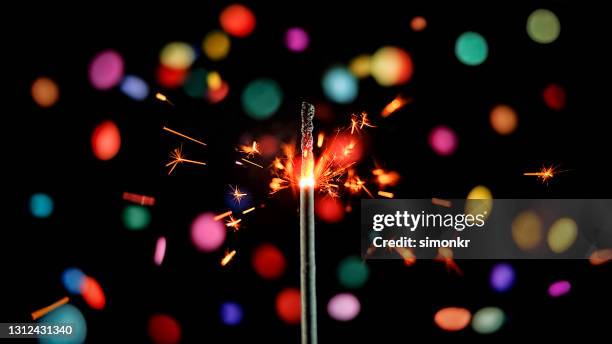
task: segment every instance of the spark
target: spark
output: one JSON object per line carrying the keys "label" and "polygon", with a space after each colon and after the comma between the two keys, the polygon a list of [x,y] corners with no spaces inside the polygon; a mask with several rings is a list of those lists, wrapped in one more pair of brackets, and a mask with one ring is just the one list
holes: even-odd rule
{"label": "spark", "polygon": [[236,250],[232,250],[231,252],[226,252],[225,256],[222,258],[221,262],[221,266],[226,266],[233,258],[236,254]]}
{"label": "spark", "polygon": [[153,206],[155,203],[155,198],[151,196],[142,195],[128,192],[124,192],[123,195],[123,199],[137,204],[149,206]]}
{"label": "spark", "polygon": [[375,181],[379,187],[394,186],[399,182],[400,176],[397,172],[393,171],[386,171],[381,168],[377,168],[373,170],[372,169],[372,173],[375,177]]}
{"label": "spark", "polygon": [[404,264],[406,266],[411,266],[415,264],[416,262],[416,257],[413,252],[410,248],[395,248],[396,252],[403,258]]}
{"label": "spark", "polygon": [[437,198],[432,198],[432,204],[448,208],[452,207],[452,205],[451,201]]}
{"label": "spark", "polygon": [[253,141],[252,145],[241,145],[238,147],[238,151],[239,151],[246,154],[248,158],[250,158],[258,154],[262,154],[260,152],[258,143],[255,141]]}
{"label": "spark", "polygon": [[218,221],[228,216],[232,215],[232,211],[230,210],[229,210],[225,212],[217,215],[213,218],[215,220],[213,221]]}
{"label": "spark", "polygon": [[385,118],[404,107],[404,106],[412,101],[412,99],[403,97],[404,96],[399,95],[398,96],[394,98],[391,102],[386,105],[382,111],[381,114],[382,117]]}
{"label": "spark", "polygon": [[557,171],[556,167],[552,166],[549,167],[543,166],[540,171],[536,172],[527,172],[522,174],[525,176],[536,176],[543,183],[545,183],[554,177],[558,171]]}
{"label": "spark", "polygon": [[61,299],[48,306],[42,308],[31,313],[32,319],[36,320],[51,312],[52,311],[69,302],[69,297],[66,296]]}
{"label": "spark", "polygon": [[234,219],[230,214],[229,219],[225,224],[228,227],[230,227],[234,229],[234,231],[238,231],[240,227],[240,221],[241,223],[242,219]]}
{"label": "spark", "polygon": [[256,208],[254,207],[250,207],[252,208],[247,209],[242,212],[242,214],[246,214],[255,210]]}
{"label": "spark", "polygon": [[176,148],[171,152],[170,157],[172,159],[168,164],[167,162],[166,167],[168,167],[172,166],[168,174],[169,175],[171,174],[178,164],[185,162],[188,163],[200,165],[207,165],[204,162],[187,159],[186,160],[184,156],[182,153],[182,148],[180,147]]}
{"label": "spark", "polygon": [[394,196],[394,194],[390,192],[382,191],[378,191],[378,195],[384,197],[389,198],[393,198]]}
{"label": "spark", "polygon": [[317,147],[320,148],[322,147],[324,140],[325,136],[323,132],[319,132],[317,138]]}
{"label": "spark", "polygon": [[355,173],[354,169],[349,169],[348,172],[348,176],[344,184],[345,187],[351,191],[351,193],[357,194],[358,193],[362,190],[366,192],[366,194],[372,198],[374,198],[373,197],[372,193],[368,190],[365,184],[366,182],[360,179],[360,177]]}
{"label": "spark", "polygon": [[[261,165],[246,159],[242,158],[240,160],[242,161],[250,164],[263,169],[264,167]],[[238,164],[238,161],[237,162]]]}
{"label": "spark", "polygon": [[356,132],[358,132],[365,127],[370,127],[374,128],[375,126],[371,123],[367,117],[367,113],[366,112],[362,112],[359,116],[354,114],[351,117],[351,124],[350,129],[351,135],[355,133]]}
{"label": "spark", "polygon": [[169,132],[174,134],[192,141],[202,145],[206,147],[206,143],[203,142],[195,139],[191,137],[174,130],[164,126],[162,129]]}
{"label": "spark", "polygon": [[452,249],[448,248],[438,248],[438,254],[434,261],[438,261],[444,263],[448,272],[453,271],[459,276],[463,276],[463,272],[459,267],[454,260],[453,256],[454,256]]}
{"label": "spark", "polygon": [[165,102],[169,104],[170,105],[174,106],[174,104],[163,94],[159,92],[157,92],[155,96],[155,98],[162,102]]}
{"label": "spark", "polygon": [[233,191],[230,193],[233,197],[235,202],[236,202],[239,206],[242,199],[243,198],[247,196],[247,193],[241,192],[238,186],[232,187],[230,184],[230,189]]}

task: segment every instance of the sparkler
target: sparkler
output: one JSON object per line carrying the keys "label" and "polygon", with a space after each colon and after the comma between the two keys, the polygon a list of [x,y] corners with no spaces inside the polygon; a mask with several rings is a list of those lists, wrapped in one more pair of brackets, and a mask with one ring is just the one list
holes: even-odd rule
{"label": "sparkler", "polygon": [[551,179],[556,175],[557,171],[557,169],[553,166],[547,167],[543,166],[540,171],[536,172],[527,172],[522,174],[525,176],[536,176],[542,183],[546,183],[549,179]]}
{"label": "sparkler", "polygon": [[178,164],[185,162],[188,163],[200,165],[207,165],[204,162],[187,159],[186,160],[184,156],[182,153],[182,148],[180,147],[175,149],[171,152],[170,156],[172,160],[167,164],[166,163],[166,167],[172,166],[168,174],[169,175],[171,174]]}
{"label": "sparkler", "polygon": [[301,332],[302,344],[310,344],[317,343],[316,275],[315,258],[314,206],[314,191],[315,183],[313,149],[313,128],[314,106],[303,101],[301,109],[301,148],[302,154],[301,158],[300,197],[300,246],[301,288]]}
{"label": "sparkler", "polygon": [[69,297],[66,296],[50,305],[33,312],[31,314],[33,320],[36,320],[42,317],[52,311],[69,302]]}

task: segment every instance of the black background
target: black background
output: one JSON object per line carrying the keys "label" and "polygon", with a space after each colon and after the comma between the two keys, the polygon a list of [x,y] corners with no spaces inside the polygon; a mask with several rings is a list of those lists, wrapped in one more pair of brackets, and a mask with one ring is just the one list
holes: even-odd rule
{"label": "black background", "polygon": [[[285,139],[296,136],[300,101],[325,102],[320,83],[325,68],[390,44],[402,47],[411,54],[416,69],[412,80],[402,87],[382,88],[371,78],[360,82],[359,98],[348,106],[331,105],[334,121],[314,124],[328,130],[347,124],[351,112],[368,111],[379,127],[368,131],[368,148],[360,170],[365,174],[377,162],[402,174],[401,184],[393,190],[398,198],[442,197],[461,198],[479,183],[490,188],[496,198],[609,198],[612,190],[607,167],[609,152],[606,34],[596,6],[584,3],[554,1],[527,3],[402,4],[378,1],[364,4],[250,3],[257,17],[257,27],[249,38],[233,39],[229,58],[214,64],[201,57],[194,65],[219,70],[230,86],[230,94],[217,106],[185,96],[184,92],[159,89],[154,78],[160,48],[167,42],[178,40],[199,44],[206,33],[219,27],[218,14],[226,4],[207,4],[198,9],[176,4],[145,5],[137,10],[106,4],[62,12],[38,7],[13,11],[19,20],[4,30],[8,38],[5,53],[9,92],[3,103],[5,195],[0,253],[3,270],[0,299],[0,321],[11,322],[26,321],[30,312],[66,295],[59,276],[67,266],[77,266],[100,282],[108,300],[105,311],[92,311],[77,297],[73,302],[87,317],[88,342],[147,342],[146,325],[149,314],[160,312],[173,315],[182,325],[184,342],[238,342],[242,339],[273,342],[298,342],[299,326],[284,325],[274,312],[274,300],[280,289],[299,286],[297,206],[290,193],[267,196],[268,171],[235,167],[235,147],[245,135],[273,134]],[[481,337],[469,328],[459,333],[444,333],[433,324],[433,313],[446,306],[462,306],[474,311],[487,306],[499,306],[510,320],[493,337],[563,336],[567,334],[605,334],[605,317],[597,312],[610,308],[610,266],[590,266],[587,261],[516,261],[517,283],[508,294],[495,294],[487,282],[493,261],[459,261],[466,277],[449,274],[442,264],[425,260],[406,268],[401,261],[369,261],[370,279],[357,293],[363,312],[351,323],[331,321],[324,308],[330,297],[344,289],[336,280],[336,264],[347,255],[359,253],[358,214],[354,213],[338,224],[317,223],[320,342],[325,343],[337,338],[359,342],[371,335],[375,340],[410,340],[416,336],[446,338]],[[202,211],[222,212],[228,184],[245,186],[264,207],[245,220],[244,230],[229,236],[226,245],[239,251],[227,269],[218,266],[221,253],[198,253],[189,241],[189,224]],[[140,104],[126,97],[117,89],[99,93],[88,84],[87,65],[96,52],[113,47],[124,55],[127,73],[143,76],[154,91],[161,90],[177,105],[172,107],[150,98]],[[259,123],[243,114],[239,96],[246,83],[261,76],[276,79],[284,90],[284,103],[273,118]],[[184,145],[191,157],[207,161],[207,168],[182,166],[169,178],[164,167],[168,152],[182,141],[161,131],[161,125],[185,129],[208,142],[208,148]],[[124,190],[156,196],[152,225],[143,232],[126,231],[121,222]],[[279,281],[262,281],[251,268],[250,251],[263,241],[277,244],[287,257],[288,269]],[[113,119],[123,133],[120,155],[108,162],[97,161],[91,153],[90,136],[95,125],[105,119]],[[525,33],[527,15],[539,7],[551,9],[561,20],[561,36],[550,45],[535,44]],[[480,32],[489,44],[489,58],[479,67],[463,66],[453,54],[457,35],[469,30]],[[459,149],[450,159],[435,156],[426,142],[430,128],[444,122],[459,134]],[[56,79],[62,96],[52,109],[39,109],[30,98],[30,83],[41,74]],[[498,103],[511,104],[519,115],[519,128],[510,137],[494,134],[488,123],[489,110]],[[300,25],[310,33],[311,45],[304,54],[289,53],[282,42],[285,29]],[[235,299],[245,307],[245,321],[236,329],[222,325],[217,312],[221,301]],[[52,195],[56,208],[49,220],[32,219],[28,206],[29,197],[37,191]],[[551,81],[565,86],[568,97],[566,108],[558,113],[545,107],[541,91]],[[545,186],[521,173],[536,169],[545,164],[557,164],[567,170]],[[399,93],[414,97],[414,102],[383,121],[376,114]],[[551,300],[546,292],[550,282],[569,278],[573,289],[567,297]],[[159,269],[151,263],[156,238],[163,233],[169,244],[165,262]],[[429,27],[419,34],[411,31],[408,22],[416,15],[426,16]]]}

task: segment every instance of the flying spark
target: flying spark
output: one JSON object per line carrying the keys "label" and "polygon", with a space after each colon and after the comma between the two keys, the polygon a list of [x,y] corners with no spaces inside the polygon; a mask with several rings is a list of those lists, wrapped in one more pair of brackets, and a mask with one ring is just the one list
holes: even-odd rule
{"label": "flying spark", "polygon": [[155,96],[155,98],[162,102],[168,103],[169,105],[174,106],[174,105],[164,94],[157,92]]}
{"label": "flying spark", "polygon": [[233,258],[236,254],[236,250],[232,250],[231,252],[226,252],[225,256],[222,258],[221,262],[221,266],[226,266]]}
{"label": "flying spark", "polygon": [[240,221],[241,223],[242,219],[234,219],[230,214],[229,219],[225,224],[228,227],[230,227],[234,229],[234,231],[238,231],[240,227]]}
{"label": "flying spark", "polygon": [[206,147],[206,143],[203,142],[195,139],[191,137],[174,130],[166,127],[164,126],[162,129],[166,131],[179,136],[187,139],[202,145]]}
{"label": "flying spark", "polygon": [[261,154],[259,148],[259,144],[255,141],[253,141],[252,145],[241,145],[238,147],[238,151],[239,151],[246,154],[248,158],[250,158],[256,155]]}
{"label": "flying spark", "polygon": [[180,147],[176,148],[171,152],[170,157],[172,159],[168,164],[167,162],[166,167],[168,167],[172,166],[168,173],[168,175],[170,175],[179,163],[188,163],[200,165],[207,165],[204,162],[187,159],[185,159],[185,157],[182,153],[182,148]]}
{"label": "flying spark", "polygon": [[389,198],[393,198],[394,196],[394,194],[390,192],[382,191],[378,191],[378,195],[384,197]]}
{"label": "flying spark", "polygon": [[404,107],[407,104],[411,102],[411,99],[398,95],[398,96],[385,106],[381,113],[381,117],[385,118]]}
{"label": "flying spark", "polygon": [[246,214],[255,210],[255,207],[250,207],[252,208],[247,209],[242,212],[242,214]]}
{"label": "flying spark", "polygon": [[230,189],[233,191],[230,193],[233,197],[235,202],[236,202],[239,206],[242,199],[243,198],[247,196],[247,193],[241,192],[238,186],[232,187],[230,184]]}
{"label": "flying spark", "polygon": [[[246,159],[242,158],[240,160],[244,162],[248,163],[252,165],[263,169],[264,167],[261,165]],[[242,164],[237,161],[236,162],[237,164],[242,165]]]}
{"label": "flying spark", "polygon": [[218,221],[228,216],[232,215],[232,211],[230,210],[215,216],[213,219],[215,220],[213,221]]}
{"label": "flying spark", "polygon": [[539,172],[527,172],[522,174],[525,176],[536,176],[543,183],[545,183],[551,179],[558,173],[557,169],[553,166],[547,167],[543,166]]}
{"label": "flying spark", "polygon": [[367,117],[367,113],[366,112],[362,112],[359,116],[354,114],[351,117],[351,126],[350,133],[353,134],[356,132],[358,132],[365,127],[370,127],[374,128],[375,126],[371,123]]}

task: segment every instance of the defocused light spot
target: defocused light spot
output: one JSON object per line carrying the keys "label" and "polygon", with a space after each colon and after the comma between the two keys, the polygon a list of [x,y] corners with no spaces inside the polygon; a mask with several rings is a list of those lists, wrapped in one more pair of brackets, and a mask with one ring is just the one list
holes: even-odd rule
{"label": "defocused light spot", "polygon": [[93,277],[86,276],[83,281],[81,288],[81,293],[86,303],[93,309],[100,310],[104,309],[106,303],[106,299],[103,291],[101,287],[97,281]]}
{"label": "defocused light spot", "polygon": [[151,216],[149,211],[146,207],[138,205],[127,205],[124,209],[122,214],[123,222],[125,227],[131,230],[141,230],[145,228],[150,224]]}
{"label": "defocused light spot", "polygon": [[325,222],[330,223],[336,223],[342,220],[344,216],[344,210],[342,205],[339,200],[327,196],[323,196],[325,197],[318,198],[315,204],[315,212],[318,218]]}
{"label": "defocused light spot", "polygon": [[404,84],[410,80],[413,74],[413,63],[411,57],[407,52],[400,48],[392,46],[386,46],[377,50],[372,57],[371,64],[371,74],[380,85],[385,87]]}
{"label": "defocused light spot", "polygon": [[186,69],[174,69],[161,65],[159,65],[156,71],[156,77],[158,82],[162,87],[169,88],[175,88],[183,84],[187,76],[188,70]]}
{"label": "defocused light spot", "polygon": [[53,213],[54,205],[52,198],[48,195],[44,193],[37,193],[32,195],[30,199],[30,210],[33,216],[37,218],[47,218]]}
{"label": "defocused light spot", "polygon": [[31,90],[31,94],[34,101],[38,106],[45,108],[51,107],[58,101],[59,97],[59,88],[55,82],[51,79],[47,77],[39,77],[32,83]]}
{"label": "defocused light spot", "polygon": [[262,135],[257,141],[260,146],[261,155],[265,158],[271,158],[275,156],[278,151],[280,146],[280,142],[275,136],[271,135]]}
{"label": "defocused light spot", "polygon": [[243,91],[241,99],[244,110],[252,118],[260,120],[266,119],[273,115],[279,108],[282,102],[283,96],[281,88],[274,80],[262,78],[251,81]]}
{"label": "defocused light spot", "polygon": [[117,85],[122,80],[124,71],[124,63],[120,54],[113,50],[106,50],[99,53],[94,57],[89,66],[89,79],[93,87],[99,90],[107,90]]}
{"label": "defocused light spot", "polygon": [[245,6],[240,4],[234,4],[225,8],[221,13],[219,18],[220,24],[224,31],[233,36],[238,37],[245,37],[251,34],[254,29],[256,24],[256,20],[255,16],[251,10]]}
{"label": "defocused light spot", "polygon": [[493,197],[491,191],[487,187],[482,185],[479,185],[470,190],[466,198],[465,209],[465,214],[479,215],[483,215],[485,219],[489,217],[492,211],[493,205]]}
{"label": "defocused light spot", "polygon": [[193,98],[202,98],[206,95],[207,89],[207,71],[201,68],[198,68],[191,71],[185,81],[183,85],[186,94]]}
{"label": "defocused light spot", "polygon": [[207,94],[207,98],[210,103],[213,104],[219,103],[219,102],[223,101],[229,92],[229,85],[227,82],[222,80],[220,85],[219,88],[213,89],[209,88]]}
{"label": "defocused light spot", "polygon": [[488,55],[488,46],[486,41],[483,36],[478,33],[469,31],[460,35],[457,40],[455,46],[455,53],[460,62],[464,63],[466,65],[473,66],[478,65],[484,62]]}
{"label": "defocused light spot", "polygon": [[371,75],[371,57],[365,54],[361,54],[352,59],[349,64],[349,70],[359,79],[363,79]]}
{"label": "defocused light spot", "polygon": [[542,224],[538,215],[532,211],[523,211],[512,221],[512,237],[517,246],[522,250],[530,250],[536,248],[539,244],[542,238]]}
{"label": "defocused light spot", "polygon": [[344,66],[334,66],[326,71],[322,79],[322,85],[324,93],[327,98],[337,103],[344,104],[351,103],[356,99],[358,92],[358,82],[354,75]]}
{"label": "defocused light spot", "polygon": [[276,298],[276,311],[280,319],[286,323],[291,324],[299,324],[301,319],[301,312],[300,291],[295,288],[286,288],[279,293]]}
{"label": "defocused light spot", "polygon": [[160,63],[166,67],[172,69],[177,69],[182,70],[187,69],[191,66],[194,61],[196,57],[195,51],[192,46],[187,43],[183,42],[172,42],[165,45],[162,49],[160,53]]}
{"label": "defocused light spot", "polygon": [[548,291],[549,296],[555,298],[562,296],[570,292],[571,288],[571,286],[570,282],[565,280],[561,280],[553,283],[549,286]]}
{"label": "defocused light spot", "polygon": [[220,75],[217,71],[211,71],[207,76],[206,80],[207,80],[208,89],[215,90],[219,89],[222,85],[222,79]]}
{"label": "defocused light spot", "polygon": [[148,96],[149,88],[146,82],[142,79],[136,76],[128,75],[123,80],[120,86],[120,90],[126,95],[132,99],[140,101],[144,100]]}
{"label": "defocused light spot", "polygon": [[180,342],[181,338],[181,328],[179,323],[171,316],[164,314],[154,314],[149,318],[148,325],[148,334],[154,344],[176,344]]}
{"label": "defocused light spot", "polygon": [[505,316],[504,312],[500,309],[496,307],[486,307],[479,310],[474,314],[471,325],[474,331],[481,334],[488,334],[493,333],[497,331],[501,328],[505,321]]}
{"label": "defocused light spot", "polygon": [[435,153],[441,156],[449,156],[453,154],[457,148],[458,142],[457,136],[453,130],[447,126],[441,125],[433,128],[428,137],[429,144]]}
{"label": "defocused light spot", "polygon": [[341,321],[348,321],[352,320],[359,314],[361,307],[359,300],[352,294],[348,293],[340,293],[331,298],[327,305],[327,310],[330,317],[336,320]]}
{"label": "defocused light spot", "polygon": [[85,280],[85,275],[80,269],[73,267],[65,269],[61,276],[62,283],[65,289],[71,294],[80,294]]}
{"label": "defocused light spot", "polygon": [[490,123],[492,127],[498,134],[503,135],[508,135],[515,131],[518,123],[518,118],[516,112],[510,106],[504,105],[496,105],[492,110],[490,114]]}
{"label": "defocused light spot", "polygon": [[166,247],[167,244],[166,239],[164,236],[160,236],[156,242],[156,246],[154,254],[154,262],[157,266],[161,265],[165,257]]}
{"label": "defocused light spot", "polygon": [[80,344],[84,343],[87,335],[87,326],[85,318],[79,309],[70,304],[65,304],[41,318],[39,324],[43,326],[55,326],[72,325],[72,334],[69,336],[43,336],[39,337],[39,342],[42,344]]}
{"label": "defocused light spot", "polygon": [[560,23],[556,15],[548,9],[538,9],[531,13],[527,20],[527,32],[530,38],[534,41],[541,44],[546,44],[554,42],[558,37],[560,33]]}
{"label": "defocused light spot", "polygon": [[230,50],[231,44],[229,37],[221,31],[216,30],[208,33],[205,37],[202,44],[202,48],[204,52],[209,59],[213,61],[218,61],[224,59],[228,54]]}
{"label": "defocused light spot", "polygon": [[191,226],[191,239],[196,248],[197,248],[201,251],[210,252],[217,250],[223,243],[226,237],[226,232],[224,222],[214,220],[214,214],[210,213],[203,213],[195,218]]}
{"label": "defocused light spot", "polygon": [[259,276],[265,279],[277,279],[281,277],[285,270],[286,266],[285,258],[282,252],[275,246],[271,244],[263,244],[258,246],[253,253],[252,260],[252,264],[254,269]]}
{"label": "defocused light spot", "polygon": [[109,160],[115,157],[121,146],[121,138],[119,130],[115,123],[109,120],[106,120],[99,124],[94,130],[91,137],[91,143],[94,155],[100,160]]}
{"label": "defocused light spot", "polygon": [[496,291],[501,293],[509,291],[513,287],[515,280],[515,272],[511,265],[507,263],[500,263],[495,265],[491,271],[490,276],[490,284],[492,288]]}
{"label": "defocused light spot", "polygon": [[566,93],[565,89],[561,86],[557,84],[550,84],[546,86],[543,92],[543,98],[545,103],[550,109],[554,110],[559,111],[564,109],[566,105]]}
{"label": "defocused light spot", "polygon": [[463,329],[469,324],[471,319],[471,315],[469,311],[464,308],[452,307],[448,307],[439,310],[434,317],[434,321],[438,327],[446,331],[458,331]]}
{"label": "defocused light spot", "polygon": [[369,268],[359,257],[355,256],[348,256],[339,263],[337,271],[337,276],[339,281],[341,285],[347,288],[353,289],[360,288],[365,284],[369,277]]}
{"label": "defocused light spot", "polygon": [[416,32],[419,32],[424,30],[427,26],[427,22],[425,18],[421,16],[415,16],[411,21],[410,25],[412,30]]}
{"label": "defocused light spot", "polygon": [[221,319],[224,324],[230,326],[235,326],[241,323],[243,316],[243,312],[242,308],[238,303],[234,302],[226,302],[221,305],[220,312]]}
{"label": "defocused light spot", "polygon": [[553,252],[558,253],[563,253],[573,245],[578,235],[578,227],[576,223],[573,219],[565,217],[567,218],[561,218],[554,222],[548,232],[547,242],[549,247]]}
{"label": "defocused light spot", "polygon": [[612,249],[600,249],[591,253],[590,257],[589,258],[591,264],[594,265],[599,265],[603,264],[612,260]]}
{"label": "defocused light spot", "polygon": [[301,52],[307,49],[310,40],[307,32],[303,29],[299,27],[294,27],[287,30],[285,34],[285,43],[288,49],[293,52]]}

